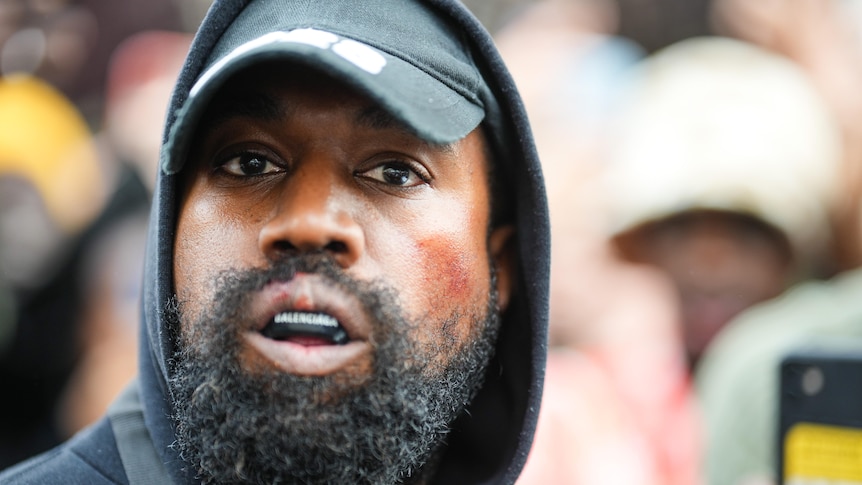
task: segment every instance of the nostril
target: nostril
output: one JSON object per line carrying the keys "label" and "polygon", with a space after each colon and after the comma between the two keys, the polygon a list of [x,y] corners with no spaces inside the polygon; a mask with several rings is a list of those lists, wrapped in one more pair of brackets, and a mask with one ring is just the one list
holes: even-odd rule
{"label": "nostril", "polygon": [[327,251],[338,254],[346,253],[348,250],[347,246],[344,242],[340,241],[331,241],[323,248]]}
{"label": "nostril", "polygon": [[296,247],[288,241],[280,240],[273,243],[273,247],[277,252],[282,253],[291,252],[296,250]]}
{"label": "nostril", "polygon": [[[275,252],[282,254],[287,253],[294,253],[300,250],[298,247],[289,241],[285,240],[274,241],[272,248]],[[348,247],[346,243],[341,241],[331,241],[324,246],[322,250],[336,254],[342,254],[348,252]]]}

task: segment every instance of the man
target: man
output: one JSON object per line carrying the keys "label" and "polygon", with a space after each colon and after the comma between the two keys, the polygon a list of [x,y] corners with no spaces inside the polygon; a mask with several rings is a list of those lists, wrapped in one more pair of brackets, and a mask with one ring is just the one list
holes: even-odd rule
{"label": "man", "polygon": [[649,57],[640,68],[627,107],[621,115],[606,178],[611,240],[622,256],[631,262],[651,264],[669,276],[677,288],[685,349],[692,370],[715,336],[732,318],[753,305],[779,295],[795,281],[825,274],[830,245],[829,209],[839,187],[838,174],[841,158],[840,132],[826,105],[803,71],[787,59],[738,40],[718,37],[702,37],[681,41]]}
{"label": "man", "polygon": [[2,483],[242,483],[514,483],[529,450],[539,405],[545,354],[548,260],[547,212],[539,167],[519,99],[487,33],[463,7],[451,1],[378,0],[359,3],[334,0],[284,1],[216,1],[202,25],[174,91],[154,203],[145,274],[144,316],[138,381],[109,410],[109,416],[61,447],[1,475]]}

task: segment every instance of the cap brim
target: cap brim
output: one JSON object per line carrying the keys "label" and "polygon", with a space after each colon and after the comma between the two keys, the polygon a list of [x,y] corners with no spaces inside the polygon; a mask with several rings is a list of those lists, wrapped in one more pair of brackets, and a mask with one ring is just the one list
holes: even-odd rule
{"label": "cap brim", "polygon": [[208,68],[193,87],[172,128],[165,148],[167,152],[162,161],[162,169],[169,174],[178,172],[183,166],[195,128],[212,99],[228,79],[242,70],[261,63],[274,61],[299,64],[318,69],[342,81],[370,98],[423,139],[431,143],[445,144],[460,140],[476,128],[485,116],[484,110],[438,80],[407,62],[368,45],[321,31],[314,32],[330,35],[340,40],[321,44],[295,40],[290,35],[297,31],[271,33],[241,46]]}

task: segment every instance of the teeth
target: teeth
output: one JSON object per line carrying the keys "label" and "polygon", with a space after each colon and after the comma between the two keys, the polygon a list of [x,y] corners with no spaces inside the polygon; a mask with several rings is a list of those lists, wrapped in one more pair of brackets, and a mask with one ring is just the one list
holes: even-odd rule
{"label": "teeth", "polygon": [[284,312],[275,316],[274,321],[279,324],[295,324],[316,325],[328,327],[338,327],[339,325],[337,320],[330,315],[318,313],[294,312]]}
{"label": "teeth", "polygon": [[329,314],[292,311],[286,311],[276,315],[270,323],[260,331],[264,336],[277,340],[285,340],[297,337],[309,337],[322,339],[339,345],[347,343],[349,339],[345,331],[334,317]]}

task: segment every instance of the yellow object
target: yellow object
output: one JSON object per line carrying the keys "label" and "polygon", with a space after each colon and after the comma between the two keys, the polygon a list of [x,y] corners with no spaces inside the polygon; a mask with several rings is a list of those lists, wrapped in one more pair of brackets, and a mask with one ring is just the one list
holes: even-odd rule
{"label": "yellow object", "polygon": [[32,182],[42,197],[49,213],[61,229],[69,233],[79,230],[95,215],[104,199],[104,183],[94,143],[86,122],[71,102],[47,83],[26,75],[13,75],[0,79],[0,176],[18,175]]}
{"label": "yellow object", "polygon": [[792,427],[788,433],[785,445],[785,463],[784,475],[786,484],[800,484],[815,483],[825,485],[834,483],[844,485],[862,484],[862,430],[854,428],[807,423],[801,423]]}

